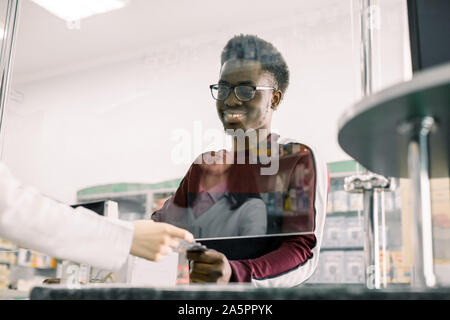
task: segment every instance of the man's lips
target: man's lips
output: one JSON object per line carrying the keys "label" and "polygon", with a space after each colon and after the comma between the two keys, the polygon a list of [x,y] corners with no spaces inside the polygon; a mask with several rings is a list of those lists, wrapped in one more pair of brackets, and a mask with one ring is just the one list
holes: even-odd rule
{"label": "man's lips", "polygon": [[223,118],[226,122],[242,122],[242,121],[246,116],[246,112],[235,110],[222,110]]}

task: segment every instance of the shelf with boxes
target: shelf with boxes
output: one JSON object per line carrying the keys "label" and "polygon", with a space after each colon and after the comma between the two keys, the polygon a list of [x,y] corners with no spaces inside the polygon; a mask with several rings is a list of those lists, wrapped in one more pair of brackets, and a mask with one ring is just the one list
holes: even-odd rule
{"label": "shelf with boxes", "polygon": [[[365,169],[353,160],[328,163],[330,175],[330,185],[327,208],[327,213],[321,247],[319,264],[314,274],[307,282],[311,283],[364,283],[364,211],[363,194],[349,193],[344,190],[344,182],[346,177],[363,173]],[[401,222],[401,203],[400,190],[396,189],[392,192],[386,192],[382,195],[380,203],[385,212],[385,224],[383,230],[380,226],[380,243],[385,243],[385,250],[380,250],[380,266],[382,274],[386,274],[387,283],[404,283],[409,281],[409,268],[404,264]]]}
{"label": "shelf with boxes", "polygon": [[0,239],[0,289],[17,289],[23,291],[29,290],[34,285],[42,283],[43,279],[50,277],[55,273],[55,268],[56,264],[55,259],[45,254],[17,246],[13,243],[3,239]]}
{"label": "shelf with boxes", "polygon": [[163,205],[164,201],[173,194],[181,181],[181,179],[175,179],[153,184],[133,183],[120,183],[95,186],[82,189],[77,192],[77,201],[81,203],[85,202],[105,200],[110,200],[118,203],[119,217],[122,220],[134,221],[140,219],[150,219],[152,213]]}

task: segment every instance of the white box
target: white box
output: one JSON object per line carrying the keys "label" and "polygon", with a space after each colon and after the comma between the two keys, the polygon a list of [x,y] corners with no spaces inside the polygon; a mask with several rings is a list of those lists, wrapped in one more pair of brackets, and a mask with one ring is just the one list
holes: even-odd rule
{"label": "white box", "polygon": [[131,266],[130,270],[129,283],[137,285],[159,286],[170,287],[176,285],[178,266],[178,253],[173,252],[157,262],[155,262],[133,256],[131,258]]}
{"label": "white box", "polygon": [[364,277],[365,279],[364,270],[364,251],[360,250],[356,251],[346,251],[344,254],[344,283],[364,283]]}
{"label": "white box", "polygon": [[321,253],[321,258],[320,281],[322,283],[339,283],[343,282],[344,264],[343,265],[344,251],[325,251]]}

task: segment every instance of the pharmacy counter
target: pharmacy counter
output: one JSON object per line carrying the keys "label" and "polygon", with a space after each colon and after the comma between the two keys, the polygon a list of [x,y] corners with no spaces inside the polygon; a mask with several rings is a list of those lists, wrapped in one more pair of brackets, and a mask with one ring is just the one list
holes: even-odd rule
{"label": "pharmacy counter", "polygon": [[361,285],[317,285],[307,284],[293,288],[255,288],[249,285],[243,284],[215,285],[211,284],[203,285],[179,285],[171,287],[149,287],[131,286],[123,284],[91,284],[78,288],[72,289],[62,285],[44,285],[34,287],[30,294],[30,300],[65,300],[69,299],[82,300],[331,300],[410,300],[450,300],[450,288],[412,289],[405,287],[391,288],[376,290],[370,290]]}

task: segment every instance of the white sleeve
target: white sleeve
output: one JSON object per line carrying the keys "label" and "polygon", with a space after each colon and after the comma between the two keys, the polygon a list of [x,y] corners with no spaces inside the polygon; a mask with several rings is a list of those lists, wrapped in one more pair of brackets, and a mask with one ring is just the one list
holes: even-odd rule
{"label": "white sleeve", "polygon": [[106,218],[82,207],[74,209],[68,205],[62,204],[40,194],[33,188],[24,186],[16,179],[12,175],[5,165],[0,162],[0,236],[21,246],[41,252],[60,259],[65,259],[81,263],[85,263],[102,269],[116,271],[121,268],[126,261],[130,251],[133,234],[133,224],[129,222]]}

